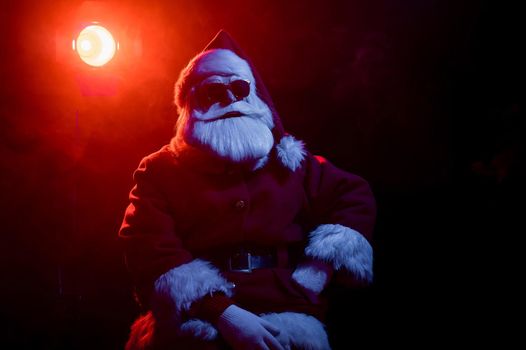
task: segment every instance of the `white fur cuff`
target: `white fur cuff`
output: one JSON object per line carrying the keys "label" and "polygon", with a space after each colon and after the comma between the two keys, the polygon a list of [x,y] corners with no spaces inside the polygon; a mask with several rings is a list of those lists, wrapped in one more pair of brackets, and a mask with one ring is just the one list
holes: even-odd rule
{"label": "white fur cuff", "polygon": [[224,293],[228,296],[232,295],[232,284],[222,277],[219,271],[209,263],[200,259],[197,259],[172,269],[159,277],[155,282],[154,297],[163,300],[167,300],[172,304],[173,308],[172,320],[177,323],[181,323],[181,316],[183,312],[188,311],[192,303],[213,292],[219,291]]}
{"label": "white fur cuff", "polygon": [[373,253],[372,248],[368,241],[358,232],[345,226],[337,224],[325,224],[319,226],[311,233],[309,242],[305,250],[305,254],[312,258],[321,260],[331,264],[335,270],[344,268],[352,273],[357,277],[371,283],[373,276]]}
{"label": "white fur cuff", "polygon": [[310,261],[299,265],[292,274],[292,278],[299,284],[305,288],[317,294],[321,293],[324,288],[328,282],[330,273],[332,266],[323,266],[325,263],[318,261]]}

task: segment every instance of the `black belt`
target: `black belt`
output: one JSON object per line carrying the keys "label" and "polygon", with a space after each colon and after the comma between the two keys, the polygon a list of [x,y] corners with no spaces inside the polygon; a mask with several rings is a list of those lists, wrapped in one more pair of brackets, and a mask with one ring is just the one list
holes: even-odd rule
{"label": "black belt", "polygon": [[226,260],[226,266],[227,271],[240,272],[252,272],[252,270],[262,268],[270,268],[277,267],[277,259],[275,255],[276,254],[255,255],[249,252],[241,252],[230,255]]}
{"label": "black belt", "polygon": [[209,254],[203,254],[199,257],[212,262],[217,267],[224,271],[241,272],[249,273],[256,269],[266,268],[289,267],[291,262],[290,261],[288,249],[286,247],[278,248],[259,247],[255,248],[244,248],[238,248],[218,249],[219,253]]}

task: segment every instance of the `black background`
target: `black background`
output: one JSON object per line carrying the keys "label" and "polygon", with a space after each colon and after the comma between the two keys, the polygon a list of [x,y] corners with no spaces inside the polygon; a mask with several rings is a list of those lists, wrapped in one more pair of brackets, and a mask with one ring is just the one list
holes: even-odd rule
{"label": "black background", "polygon": [[[228,30],[257,66],[268,87],[287,130],[340,167],[363,176],[371,183],[378,202],[378,220],[375,235],[375,284],[369,291],[349,293],[335,292],[336,304],[329,322],[334,348],[350,348],[353,343],[370,344],[376,341],[418,343],[416,334],[466,334],[466,324],[494,313],[514,310],[513,296],[519,295],[517,277],[524,206],[524,75],[523,32],[519,7],[488,1],[377,0],[371,1],[195,1],[117,2],[128,17],[113,12],[110,17],[134,19],[139,22],[122,24],[140,33],[143,44],[142,57],[118,72],[119,90],[115,96],[84,96],[77,83],[79,74],[89,74],[87,69],[56,56],[56,35],[74,20],[68,15],[81,1],[3,1],[0,8],[0,92],[0,199],[1,256],[0,261],[2,339],[12,348],[118,349],[123,346],[130,324],[138,312],[116,239],[132,183],[131,174],[143,156],[160,148],[171,136],[176,116],[172,101],[173,84],[181,68],[222,28]],[[444,315],[445,319],[437,329],[433,323]],[[491,336],[481,331],[479,339]]]}

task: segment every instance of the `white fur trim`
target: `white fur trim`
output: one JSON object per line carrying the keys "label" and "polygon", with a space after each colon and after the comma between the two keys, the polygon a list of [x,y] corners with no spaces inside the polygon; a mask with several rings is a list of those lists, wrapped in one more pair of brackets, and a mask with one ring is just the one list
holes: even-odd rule
{"label": "white fur trim", "polygon": [[354,274],[357,278],[371,282],[373,277],[373,252],[370,244],[359,232],[345,226],[337,224],[325,224],[317,227],[310,235],[310,240],[305,250],[306,255],[312,258],[321,260],[330,263],[336,271],[343,267]]}
{"label": "white fur trim", "polygon": [[303,142],[295,139],[292,135],[287,135],[282,138],[279,143],[276,147],[277,151],[277,155],[282,164],[286,167],[292,171],[294,171],[298,168],[305,157],[306,153]]}
{"label": "white fur trim", "polygon": [[216,328],[210,323],[202,320],[196,319],[192,319],[187,321],[182,324],[178,333],[184,336],[189,336],[193,337],[198,338],[205,341],[210,341],[215,340],[218,336],[218,332]]}
{"label": "white fur trim", "polygon": [[310,262],[306,262],[308,263],[301,264],[296,268],[291,277],[299,284],[305,288],[317,294],[319,294],[324,288],[327,283],[329,277],[327,271],[321,269],[316,263]]}
{"label": "white fur trim", "polygon": [[289,312],[282,313],[272,313],[259,315],[260,317],[277,327],[281,331],[277,337],[278,341],[286,348],[292,344],[294,348],[306,350],[330,350],[330,347],[327,334],[322,323],[315,318],[304,314]]}
{"label": "white fur trim", "polygon": [[[157,323],[151,311],[139,317],[134,323],[131,328],[131,332],[124,350],[145,350],[150,349],[153,343],[156,332]],[[191,319],[180,325],[179,329],[174,329],[174,330],[178,336],[187,336],[197,338],[206,341],[212,341],[218,338],[218,331],[213,325],[205,321],[195,319]]]}
{"label": "white fur trim", "polygon": [[232,284],[222,277],[219,271],[209,263],[199,259],[195,260],[172,269],[159,277],[155,282],[154,286],[154,300],[159,299],[170,303],[173,310],[170,318],[177,324],[181,323],[182,314],[189,309],[192,303],[213,292],[218,291],[225,293],[227,296],[231,296]]}

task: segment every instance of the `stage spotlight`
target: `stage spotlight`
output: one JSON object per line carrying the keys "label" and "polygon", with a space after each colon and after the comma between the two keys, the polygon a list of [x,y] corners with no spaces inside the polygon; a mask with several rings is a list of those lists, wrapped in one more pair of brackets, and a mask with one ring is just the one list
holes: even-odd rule
{"label": "stage spotlight", "polygon": [[101,67],[110,61],[114,56],[118,48],[118,45],[110,32],[105,28],[97,24],[93,24],[86,27],[80,32],[76,40],[73,41],[73,48],[77,53],[83,62],[94,67]]}

